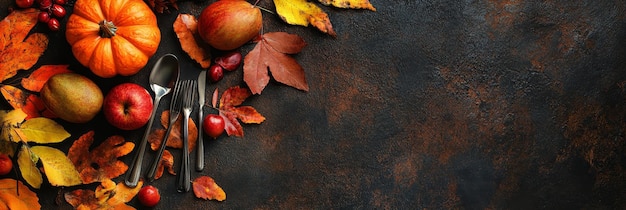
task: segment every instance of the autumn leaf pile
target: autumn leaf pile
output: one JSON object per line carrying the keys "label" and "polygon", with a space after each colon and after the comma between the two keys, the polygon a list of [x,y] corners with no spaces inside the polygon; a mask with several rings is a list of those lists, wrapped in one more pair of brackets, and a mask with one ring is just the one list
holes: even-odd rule
{"label": "autumn leaf pile", "polygon": [[[49,45],[47,34],[31,32],[36,23],[39,10],[32,8],[12,12],[0,22],[0,92],[13,109],[0,111],[0,153],[9,155],[18,164],[15,168],[17,179],[0,179],[0,207],[11,209],[41,209],[36,191],[47,181],[52,186],[65,187],[99,183],[95,189],[76,189],[63,194],[64,200],[77,209],[121,209],[132,208],[125,203],[133,199],[143,183],[131,188],[112,180],[127,172],[128,166],[120,158],[131,153],[136,146],[119,135],[112,135],[104,139],[98,139],[99,145],[93,145],[96,137],[94,131],[88,131],[78,137],[73,137],[56,120],[56,115],[46,108],[39,96],[39,92],[48,79],[54,75],[73,72],[68,65],[42,65],[36,69],[32,69]],[[266,120],[253,106],[242,105],[245,100],[255,94],[260,94],[272,79],[302,91],[309,91],[304,70],[292,55],[299,53],[308,45],[299,35],[282,32],[264,32],[253,40],[254,48],[245,55],[243,62],[243,81],[248,87],[230,87],[221,94],[215,88],[210,105],[225,119],[225,130],[228,136],[244,137],[242,124],[260,124]],[[368,0],[320,0],[316,3],[308,0],[273,0],[277,15],[287,24],[313,27],[332,37],[336,35],[328,15],[320,5],[342,8],[376,10]],[[173,29],[184,51],[205,70],[211,65],[210,49],[198,36],[196,19],[193,15],[180,13],[173,23]],[[226,199],[226,192],[209,176],[199,176],[192,183],[195,196],[201,199],[222,201]],[[169,12],[179,9],[176,0],[146,0],[147,4],[157,13]],[[149,140],[152,149],[156,151],[167,128],[168,110],[160,114],[163,128],[152,131]],[[158,168],[156,178],[162,177],[164,171],[176,176],[173,169],[174,159],[170,152],[166,150]],[[182,148],[179,119],[170,135],[167,146],[176,149]],[[197,131],[200,127],[190,120],[190,151],[198,140]],[[69,139],[72,143],[67,154],[54,146]],[[18,71],[26,71],[28,76],[18,77]]]}

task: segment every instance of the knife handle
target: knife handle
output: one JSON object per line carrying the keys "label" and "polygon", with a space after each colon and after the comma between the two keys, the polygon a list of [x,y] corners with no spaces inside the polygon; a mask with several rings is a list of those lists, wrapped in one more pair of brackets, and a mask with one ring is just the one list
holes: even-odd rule
{"label": "knife handle", "polygon": [[198,112],[198,134],[196,156],[196,171],[202,171],[204,167],[204,149],[203,140],[204,142],[203,135],[203,131],[202,127],[203,119],[203,105],[200,105]]}

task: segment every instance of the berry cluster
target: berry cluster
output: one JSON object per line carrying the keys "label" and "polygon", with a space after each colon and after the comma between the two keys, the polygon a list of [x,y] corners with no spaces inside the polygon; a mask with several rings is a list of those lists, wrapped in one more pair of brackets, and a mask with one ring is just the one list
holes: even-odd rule
{"label": "berry cluster", "polygon": [[208,75],[209,79],[213,82],[218,82],[223,78],[224,74],[224,70],[230,71],[234,71],[240,66],[242,59],[242,53],[234,51],[221,56],[220,56],[215,59],[215,63],[209,67],[208,71]]}
{"label": "berry cluster", "polygon": [[63,18],[66,14],[66,10],[64,6],[67,3],[66,0],[15,0],[18,7],[21,8],[29,8],[35,6],[39,8],[41,12],[38,16],[38,21],[47,24],[48,28],[52,31],[58,31],[60,28],[60,24],[59,19]]}

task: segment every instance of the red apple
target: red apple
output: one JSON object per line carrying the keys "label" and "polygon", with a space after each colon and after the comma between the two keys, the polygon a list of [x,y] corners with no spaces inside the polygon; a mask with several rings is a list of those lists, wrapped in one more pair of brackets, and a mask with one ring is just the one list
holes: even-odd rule
{"label": "red apple", "polygon": [[145,125],[149,120],[153,106],[152,98],[150,94],[146,89],[139,85],[134,83],[122,83],[112,88],[105,97],[103,105],[103,112],[106,119],[111,125],[123,130],[135,130]]}
{"label": "red apple", "polygon": [[260,30],[262,26],[262,17],[260,9],[244,0],[221,0],[211,4],[203,9],[198,19],[198,30],[199,34],[203,40],[216,49],[226,51],[235,49],[250,41],[250,40],[259,35]]}
{"label": "red apple", "polygon": [[225,122],[223,117],[219,115],[215,114],[208,114],[205,118],[203,122],[203,131],[211,137],[215,139],[221,135],[224,131],[225,127]]}

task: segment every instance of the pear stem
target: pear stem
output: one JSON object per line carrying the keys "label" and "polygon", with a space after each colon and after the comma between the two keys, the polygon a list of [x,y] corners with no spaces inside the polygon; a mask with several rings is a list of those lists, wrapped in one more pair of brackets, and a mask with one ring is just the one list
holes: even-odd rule
{"label": "pear stem", "polygon": [[255,8],[256,7],[263,11],[267,12],[271,14],[276,15],[276,13],[267,9],[267,8],[262,7],[255,4]]}

